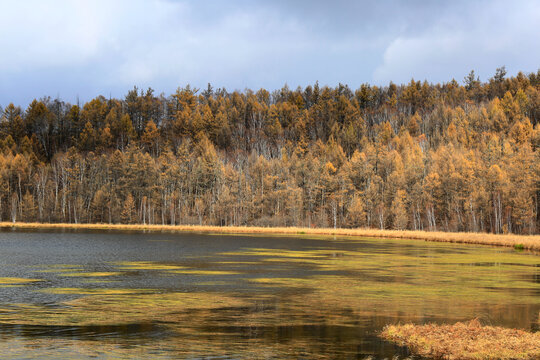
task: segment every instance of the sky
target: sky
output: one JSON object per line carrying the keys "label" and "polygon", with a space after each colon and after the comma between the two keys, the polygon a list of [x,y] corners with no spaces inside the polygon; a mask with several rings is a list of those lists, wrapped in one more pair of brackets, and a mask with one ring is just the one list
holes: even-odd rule
{"label": "sky", "polygon": [[292,89],[315,83],[332,86],[347,84],[354,89],[365,83],[383,86],[390,82],[407,83],[412,79],[433,82],[461,81],[473,69],[483,82],[493,76],[497,68],[504,65],[509,74],[536,72],[540,67],[540,0],[435,1],[403,0],[356,1],[232,0],[183,1],[179,0],[30,0],[20,1],[0,0],[0,107],[12,102],[25,108],[33,99],[48,96],[70,102],[87,101],[99,95],[122,98],[135,86],[141,89],[152,87],[156,93],[168,95],[188,84],[201,89],[208,85],[229,90],[260,89],[277,90],[286,84]]}

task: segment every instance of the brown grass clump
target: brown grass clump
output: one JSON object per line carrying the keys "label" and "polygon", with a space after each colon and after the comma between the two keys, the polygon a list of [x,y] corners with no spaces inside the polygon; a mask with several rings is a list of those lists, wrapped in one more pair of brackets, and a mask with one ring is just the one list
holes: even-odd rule
{"label": "brown grass clump", "polygon": [[487,326],[482,326],[478,320],[473,320],[467,323],[459,322],[453,325],[439,325],[435,324],[419,325],[410,324],[402,325],[389,325],[384,328],[381,337],[407,347],[415,354],[436,359],[457,360],[506,359],[523,360],[535,360],[540,359],[540,333],[532,333],[521,330]]}
{"label": "brown grass clump", "polygon": [[413,239],[438,242],[461,243],[485,245],[514,247],[518,249],[526,249],[540,251],[540,235],[491,234],[485,233],[470,233],[438,232],[403,230],[382,230],[365,228],[347,229],[319,228],[284,227],[217,226],[195,225],[154,225],[132,224],[77,224],[55,223],[20,223],[0,222],[0,227],[7,228],[46,229],[79,229],[112,230],[159,231],[183,232],[225,233],[248,234],[269,234],[292,235],[324,235],[370,237],[385,238]]}

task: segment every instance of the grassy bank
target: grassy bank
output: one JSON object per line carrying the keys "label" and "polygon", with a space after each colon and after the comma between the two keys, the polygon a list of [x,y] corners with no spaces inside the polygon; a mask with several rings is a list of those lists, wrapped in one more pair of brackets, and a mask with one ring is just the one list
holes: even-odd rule
{"label": "grassy bank", "polygon": [[482,326],[476,319],[467,323],[457,323],[453,325],[438,325],[434,324],[420,325],[409,324],[403,325],[388,325],[380,335],[386,339],[408,347],[414,354],[436,359],[475,360],[512,359],[535,360],[540,358],[540,333],[531,333],[520,330],[488,326]]}
{"label": "grassy bank", "polygon": [[248,227],[228,226],[224,227],[216,226],[182,225],[153,225],[131,224],[87,224],[43,223],[0,222],[0,227],[7,228],[34,229],[80,229],[103,230],[167,231],[172,232],[190,232],[255,234],[328,235],[392,238],[415,239],[429,241],[473,244],[514,247],[520,249],[526,249],[540,251],[540,235],[489,234],[485,233],[461,233],[400,230],[353,229],[313,228],[285,227]]}

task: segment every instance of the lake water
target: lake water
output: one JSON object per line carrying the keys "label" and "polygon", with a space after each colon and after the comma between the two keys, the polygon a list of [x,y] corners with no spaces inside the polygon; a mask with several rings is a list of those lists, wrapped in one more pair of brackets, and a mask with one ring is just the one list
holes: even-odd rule
{"label": "lake water", "polygon": [[539,326],[540,298],[540,256],[510,249],[401,240],[321,237],[317,238],[120,232],[38,232],[4,231],[0,233],[0,353],[4,359],[113,358],[219,358],[250,359],[317,358],[350,359],[406,357],[408,351],[380,339],[377,335],[386,324],[400,323],[453,322],[479,318],[482,323],[537,331]]}

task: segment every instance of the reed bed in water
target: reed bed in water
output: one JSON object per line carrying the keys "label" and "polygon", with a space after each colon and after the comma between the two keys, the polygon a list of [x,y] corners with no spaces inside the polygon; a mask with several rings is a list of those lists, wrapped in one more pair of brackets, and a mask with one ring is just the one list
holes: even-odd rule
{"label": "reed bed in water", "polygon": [[487,326],[482,326],[478,320],[473,320],[467,323],[457,323],[453,325],[438,325],[434,324],[420,325],[409,324],[403,325],[389,325],[384,328],[381,337],[408,347],[414,354],[435,359],[462,360],[492,360],[496,359],[503,360],[509,359],[532,360],[540,359],[540,332],[532,333],[521,330]]}
{"label": "reed bed in water", "polygon": [[540,251],[540,235],[491,234],[487,233],[473,233],[439,232],[403,230],[385,230],[358,228],[354,229],[312,228],[290,227],[260,227],[238,226],[174,225],[114,224],[77,224],[55,223],[22,223],[0,222],[0,227],[8,228],[43,229],[77,229],[155,231],[222,233],[271,234],[332,235],[345,236],[373,237],[390,238],[415,239],[429,241],[473,244],[514,247],[520,249],[526,249]]}

